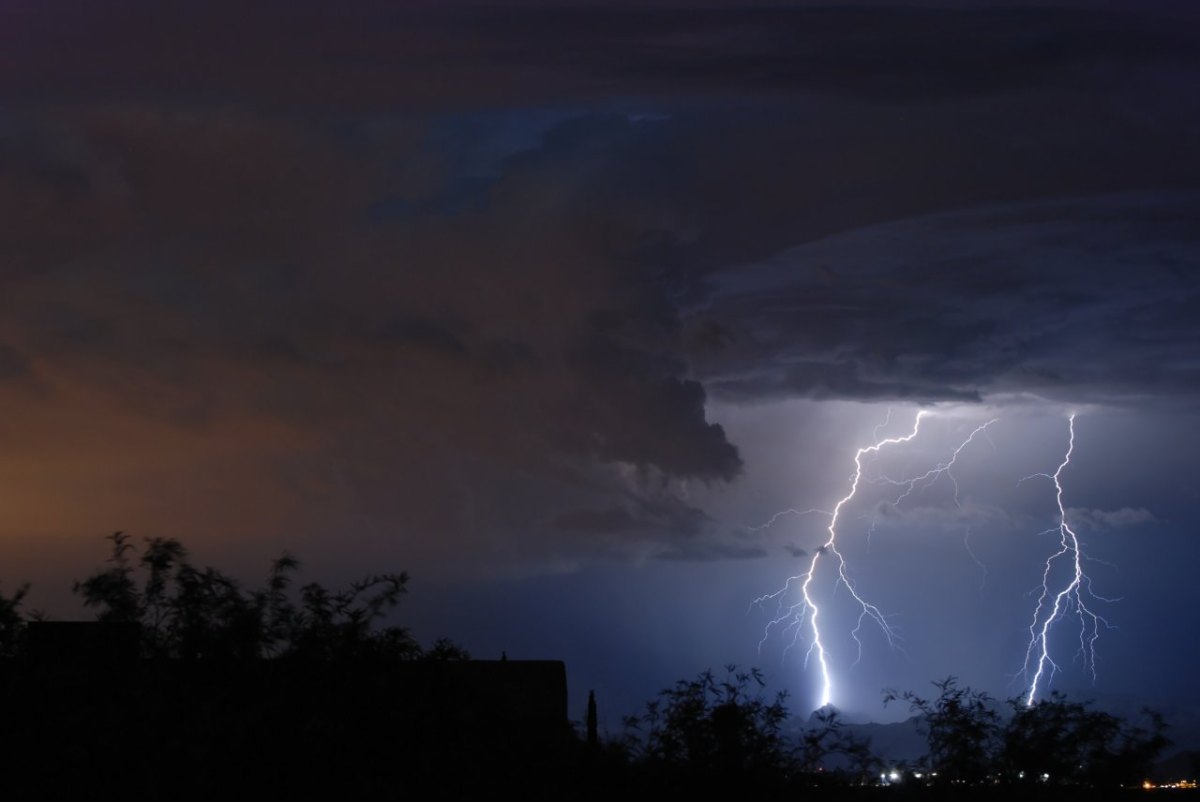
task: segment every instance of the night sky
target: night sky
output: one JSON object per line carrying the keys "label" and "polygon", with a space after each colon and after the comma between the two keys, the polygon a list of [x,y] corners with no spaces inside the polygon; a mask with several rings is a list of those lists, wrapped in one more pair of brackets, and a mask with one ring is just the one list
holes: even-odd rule
{"label": "night sky", "polygon": [[[752,604],[805,570],[827,536],[828,516],[775,513],[831,508],[849,492],[856,449],[909,431],[924,408],[919,436],[865,457],[859,491],[841,510],[838,539],[854,589],[886,615],[900,637],[897,649],[867,620],[856,665],[854,599],[822,562],[814,578],[839,708],[879,716],[882,687],[923,690],[948,673],[1000,697],[1016,696],[1045,561],[1059,546],[1053,475],[1067,451],[1069,414],[1075,413],[1075,449],[1061,476],[1067,520],[1083,545],[1101,627],[1093,679],[1078,656],[1079,622],[1069,615],[1054,632],[1055,688],[1196,716],[1200,472],[1200,15],[1190,3],[970,3],[804,4],[559,2],[498,4],[228,0],[48,3],[19,0],[0,5],[0,575],[3,590],[32,581],[31,606],[61,617],[84,616],[69,586],[104,561],[106,533],[180,538],[197,559],[255,583],[284,548],[302,558],[306,577],[336,583],[376,570],[408,570],[414,579],[397,616],[425,642],[448,635],[479,657],[566,659],[574,712],[594,687],[608,728],[665,684],[728,663],[759,666],[802,714],[820,701],[806,629],[764,631],[777,607]],[[898,501],[900,481],[944,465],[975,427],[995,418],[943,474]]]}

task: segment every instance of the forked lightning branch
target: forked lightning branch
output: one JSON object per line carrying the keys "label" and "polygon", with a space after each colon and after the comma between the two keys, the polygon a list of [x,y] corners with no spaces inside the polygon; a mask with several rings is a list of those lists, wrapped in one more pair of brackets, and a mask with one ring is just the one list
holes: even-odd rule
{"label": "forked lightning branch", "polygon": [[[820,687],[818,708],[834,703],[840,667],[833,665],[823,613],[834,599],[819,598],[813,583],[823,571],[833,578],[833,587],[846,589],[856,621],[848,633],[858,649],[855,664],[863,657],[862,629],[866,624],[877,628],[890,648],[898,648],[899,638],[887,616],[851,578],[844,552],[839,547],[844,514],[858,494],[864,478],[864,461],[875,457],[885,450],[903,448],[921,435],[922,422],[933,414],[924,410],[917,413],[908,434],[879,439],[856,450],[848,490],[830,509],[789,509],[775,514],[755,530],[767,529],[786,516],[820,515],[828,518],[825,539],[808,560],[806,570],[787,579],[781,588],[754,600],[754,605],[771,610],[771,619],[765,626],[760,648],[773,636],[787,639],[785,654],[796,644],[806,643],[804,667],[815,666]],[[1052,638],[1064,619],[1072,615],[1079,621],[1078,650],[1088,671],[1095,679],[1095,646],[1101,630],[1109,623],[1091,608],[1094,601],[1113,601],[1094,594],[1083,564],[1085,560],[1077,534],[1069,525],[1064,500],[1063,474],[1070,464],[1075,442],[1075,414],[1068,417],[1068,442],[1065,455],[1054,473],[1035,474],[1025,479],[1045,478],[1054,484],[1058,524],[1049,531],[1059,533],[1059,548],[1046,559],[1040,593],[1029,628],[1029,642],[1020,676],[1028,682],[1025,702],[1032,705],[1060,668],[1053,658]],[[898,490],[891,503],[898,506],[911,495],[944,478],[952,484],[955,507],[961,506],[959,485],[953,470],[963,452],[998,420],[993,418],[971,430],[944,461],[912,478],[881,477],[873,482],[893,486]]]}

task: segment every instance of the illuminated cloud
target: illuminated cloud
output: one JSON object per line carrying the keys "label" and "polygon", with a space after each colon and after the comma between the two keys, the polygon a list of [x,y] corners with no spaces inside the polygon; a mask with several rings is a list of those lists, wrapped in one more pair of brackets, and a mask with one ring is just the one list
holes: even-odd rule
{"label": "illuminated cloud", "polygon": [[709,387],[720,396],[744,400],[793,396],[924,401],[977,399],[990,394],[1033,394],[1077,403],[1172,404],[1192,396],[1200,377],[1194,357],[1200,338],[1195,322],[1200,303],[1200,283],[1193,268],[1200,258],[1200,239],[1185,221],[1200,219],[1200,196],[1187,193],[1103,198],[997,207],[914,219],[861,229],[792,249],[765,262],[712,276],[709,303],[693,311],[695,326],[717,327],[725,333],[721,346],[695,353]]}
{"label": "illuminated cloud", "polygon": [[1158,518],[1145,508],[1122,507],[1114,510],[1076,508],[1066,508],[1067,519],[1075,526],[1086,529],[1095,530],[1115,529],[1159,522]]}

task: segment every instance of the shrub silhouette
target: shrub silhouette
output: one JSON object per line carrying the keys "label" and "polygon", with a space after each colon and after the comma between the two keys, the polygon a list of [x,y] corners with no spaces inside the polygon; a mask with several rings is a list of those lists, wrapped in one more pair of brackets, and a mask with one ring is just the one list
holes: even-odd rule
{"label": "shrub silhouette", "polygon": [[[185,659],[250,659],[272,657],[301,657],[315,659],[366,657],[416,659],[424,653],[407,629],[394,626],[376,628],[377,622],[397,605],[407,590],[407,573],[374,574],[335,592],[314,581],[300,587],[298,603],[288,594],[300,562],[286,553],[273,562],[264,587],[244,591],[236,580],[211,567],[199,568],[190,563],[186,549],[175,539],[150,538],[138,558],[127,534],[118,531],[107,538],[113,542],[107,566],[73,586],[86,607],[96,608],[99,621],[136,623],[142,626],[144,655]],[[441,640],[430,655],[436,659],[466,655],[460,648]]]}
{"label": "shrub silhouette", "polygon": [[885,705],[900,698],[908,703],[911,711],[921,716],[921,728],[927,740],[926,768],[943,783],[977,783],[985,779],[991,772],[1000,730],[1000,717],[989,694],[959,686],[956,678],[952,676],[932,684],[940,691],[935,699],[927,699],[909,691],[902,693],[890,690],[884,692]]}
{"label": "shrub silhouette", "polygon": [[[644,705],[643,712],[625,718],[624,747],[633,765],[651,784],[704,788],[713,784],[764,789],[842,784],[868,775],[878,762],[866,739],[852,735],[835,709],[819,711],[814,715],[815,725],[802,731],[796,740],[783,730],[789,716],[786,691],[763,697],[764,680],[759,669],[741,670],[730,664],[722,677],[708,669],[691,680],[681,680]],[[835,771],[826,761],[836,757],[841,769]]]}
{"label": "shrub silhouette", "polygon": [[1027,706],[1020,700],[1011,700],[1013,715],[1004,732],[998,763],[1004,768],[1006,781],[1020,783],[1040,782],[1097,787],[1111,787],[1135,784],[1146,776],[1154,760],[1168,743],[1163,733],[1165,726],[1161,715],[1149,710],[1142,711],[1146,726],[1127,721],[1108,713],[1089,709],[1088,704],[1068,701],[1062,693],[1054,692],[1050,698]]}
{"label": "shrub silhouette", "polygon": [[17,653],[20,645],[20,637],[22,633],[23,618],[20,612],[20,608],[29,589],[27,583],[19,586],[11,596],[6,596],[0,592],[0,657],[9,657]]}
{"label": "shrub silhouette", "polygon": [[731,664],[722,678],[707,670],[694,679],[679,681],[646,704],[642,713],[625,718],[625,743],[633,760],[655,777],[664,778],[676,776],[768,783],[781,781],[794,768],[794,759],[781,730],[788,716],[784,692],[768,700],[755,692],[765,684],[758,669],[740,671]]}
{"label": "shrub silhouette", "polygon": [[926,770],[937,774],[932,784],[961,783],[973,784],[1054,785],[1105,789],[1133,785],[1141,781],[1168,742],[1162,715],[1144,709],[1141,722],[1130,722],[1110,713],[1090,709],[1088,702],[1071,702],[1059,691],[1030,706],[1021,696],[1007,701],[1013,715],[1004,721],[990,695],[959,685],[953,676],[932,684],[940,691],[937,697],[929,700],[910,692],[885,691],[885,703],[902,698],[921,719],[921,728],[927,739]]}
{"label": "shrub silhouette", "polygon": [[[872,750],[869,739],[855,734],[846,727],[840,713],[831,706],[814,712],[812,719],[816,726],[810,726],[801,733],[798,753],[801,771],[807,774],[807,784],[826,785],[833,783],[852,782],[862,784],[873,780],[876,769],[882,761]],[[830,772],[828,764],[831,758],[835,759],[843,770]]]}

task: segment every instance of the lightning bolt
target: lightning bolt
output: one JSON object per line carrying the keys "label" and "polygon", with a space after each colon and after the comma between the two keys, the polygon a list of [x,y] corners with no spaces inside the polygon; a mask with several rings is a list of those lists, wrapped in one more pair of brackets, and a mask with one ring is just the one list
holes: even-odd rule
{"label": "lightning bolt", "polygon": [[[987,438],[986,430],[999,420],[992,418],[974,429],[968,436],[954,451],[949,459],[921,475],[908,479],[894,479],[886,476],[878,478],[874,482],[903,487],[903,491],[890,503],[894,507],[898,507],[902,501],[916,491],[929,488],[944,475],[949,479],[953,488],[953,497],[956,508],[961,509],[960,487],[952,470],[963,450],[980,434]],[[986,567],[979,560],[969,545],[969,527],[964,539],[964,546],[974,562],[986,573]],[[873,517],[867,535],[868,544],[870,544],[878,522],[878,517]]]}
{"label": "lightning bolt", "polygon": [[963,450],[979,435],[986,436],[986,430],[999,420],[992,418],[974,429],[968,436],[953,452],[950,459],[921,475],[910,479],[900,480],[884,477],[880,481],[895,485],[905,487],[904,491],[895,500],[892,504],[898,506],[901,501],[910,496],[915,490],[928,488],[944,475],[950,480],[954,490],[954,497],[955,506],[961,509],[960,488],[952,470]]}
{"label": "lightning bolt", "polygon": [[771,528],[777,521],[786,516],[792,515],[800,517],[812,514],[820,514],[828,517],[832,516],[832,512],[815,508],[804,510],[799,510],[790,508],[776,513],[764,523],[760,525],[752,527],[747,527],[745,531],[750,532],[759,532]]}
{"label": "lightning bolt", "polygon": [[[859,618],[851,634],[858,646],[860,658],[862,645],[859,635],[864,622],[868,617],[877,624],[891,647],[896,645],[896,635],[880,609],[860,595],[847,574],[845,558],[837,548],[838,526],[843,508],[856,496],[863,474],[863,457],[877,453],[886,446],[907,443],[918,435],[922,419],[928,414],[923,410],[917,413],[912,430],[906,435],[881,439],[869,446],[858,448],[854,458],[855,469],[850,481],[850,488],[829,513],[828,538],[814,553],[805,572],[789,578],[778,592],[758,598],[755,603],[761,605],[770,600],[778,601],[780,608],[778,616],[766,626],[764,642],[774,628],[786,622],[785,629],[791,628],[797,638],[806,617],[811,633],[810,646],[805,659],[805,665],[815,655],[821,678],[822,687],[819,707],[824,707],[832,702],[833,686],[827,650],[823,641],[820,625],[820,608],[813,596],[812,583],[823,557],[828,554],[836,560],[837,583],[844,585],[860,609]],[[800,601],[785,608],[783,600],[796,582],[800,585]]]}
{"label": "lightning bolt", "polygon": [[[789,509],[775,514],[765,523],[750,530],[757,531],[768,528],[784,516],[821,514],[829,518],[826,541],[815,551],[804,573],[789,577],[778,591],[755,599],[751,606],[763,606],[770,602],[776,603],[775,616],[765,627],[760,649],[773,632],[780,628],[793,636],[784,654],[798,642],[806,624],[811,635],[809,648],[805,656],[805,667],[815,657],[821,680],[820,708],[830,704],[833,696],[833,683],[828,652],[822,637],[820,614],[822,609],[815,599],[812,586],[823,557],[829,555],[834,561],[837,585],[844,586],[859,609],[858,619],[850,634],[857,646],[858,653],[855,664],[861,659],[863,646],[860,636],[862,626],[869,619],[877,625],[892,648],[897,646],[898,637],[880,609],[861,595],[848,575],[846,559],[838,547],[838,529],[843,511],[855,496],[864,480],[864,458],[876,454],[886,447],[908,443],[919,435],[922,420],[930,414],[926,410],[918,411],[910,433],[881,439],[878,432],[892,419],[890,408],[887,421],[874,429],[875,443],[856,450],[849,490],[830,511],[815,509],[801,510]],[[973,430],[948,459],[921,475],[905,480],[886,478],[871,480],[902,487],[903,491],[892,503],[897,504],[917,490],[927,488],[944,475],[952,482],[956,506],[961,506],[959,487],[952,470],[963,450],[997,420],[991,419]],[[789,604],[793,589],[799,585],[799,600]]]}
{"label": "lightning bolt", "polygon": [[[1039,599],[1029,627],[1030,638],[1021,675],[1032,677],[1025,705],[1034,705],[1043,678],[1048,686],[1059,667],[1050,655],[1050,636],[1055,623],[1074,611],[1080,622],[1080,647],[1077,653],[1082,659],[1085,667],[1095,680],[1095,645],[1102,627],[1111,628],[1110,624],[1087,605],[1090,600],[1114,602],[1092,592],[1091,580],[1083,570],[1084,555],[1077,534],[1069,525],[1063,500],[1064,491],[1062,481],[1063,472],[1070,464],[1075,442],[1075,413],[1068,417],[1069,441],[1064,457],[1053,474],[1035,474],[1025,479],[1041,477],[1051,480],[1055,487],[1058,512],[1057,530],[1060,537],[1060,548],[1046,560]],[[1055,565],[1067,563],[1069,581],[1056,592],[1051,591],[1051,574]],[[1056,531],[1053,526],[1048,532]]]}

